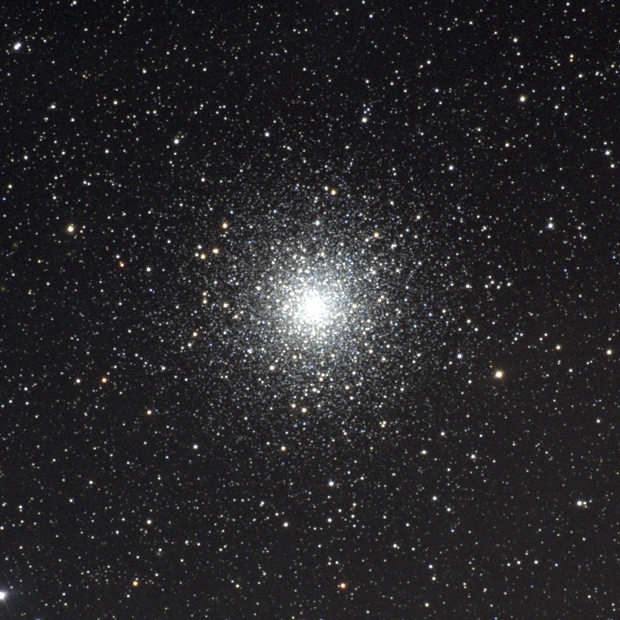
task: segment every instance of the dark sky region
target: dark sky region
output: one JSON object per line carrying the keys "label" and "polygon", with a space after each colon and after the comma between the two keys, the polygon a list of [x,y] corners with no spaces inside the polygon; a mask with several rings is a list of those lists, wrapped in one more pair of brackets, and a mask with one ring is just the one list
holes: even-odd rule
{"label": "dark sky region", "polygon": [[620,285],[620,15],[613,1],[447,2],[314,1],[258,2],[12,1],[2,11],[0,106],[2,132],[0,332],[0,619],[311,620],[609,620],[620,615]]}

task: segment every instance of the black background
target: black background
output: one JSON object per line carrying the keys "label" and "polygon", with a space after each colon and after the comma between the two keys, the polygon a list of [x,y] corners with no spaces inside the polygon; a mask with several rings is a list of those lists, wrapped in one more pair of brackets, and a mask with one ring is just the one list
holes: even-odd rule
{"label": "black background", "polygon": [[[608,2],[354,2],[216,3],[78,2],[14,2],[3,11],[1,98],[2,142],[0,317],[0,587],[6,594],[0,618],[127,618],[404,619],[613,618],[617,612],[620,502],[618,474],[618,170],[620,36],[617,9]],[[305,365],[291,364],[289,354],[304,348],[274,319],[274,296],[299,265],[299,254],[314,262],[322,248],[328,251],[326,287],[341,286],[362,305],[358,318],[332,330],[325,346],[309,341]],[[315,371],[331,374],[326,388],[313,393]],[[271,273],[277,282],[261,296],[254,287]],[[385,294],[396,314],[376,308],[377,296]],[[344,391],[354,369],[364,380]]]}

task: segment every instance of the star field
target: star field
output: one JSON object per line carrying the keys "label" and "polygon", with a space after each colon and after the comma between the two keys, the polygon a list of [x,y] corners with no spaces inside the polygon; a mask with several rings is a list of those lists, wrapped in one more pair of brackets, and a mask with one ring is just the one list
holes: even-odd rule
{"label": "star field", "polygon": [[611,3],[389,4],[371,1],[298,3],[88,3],[77,1],[16,3],[5,10],[0,105],[5,131],[0,213],[3,267],[0,277],[0,618],[354,620],[580,618],[607,620],[619,614],[620,505],[618,391],[620,222],[617,157],[620,27]]}

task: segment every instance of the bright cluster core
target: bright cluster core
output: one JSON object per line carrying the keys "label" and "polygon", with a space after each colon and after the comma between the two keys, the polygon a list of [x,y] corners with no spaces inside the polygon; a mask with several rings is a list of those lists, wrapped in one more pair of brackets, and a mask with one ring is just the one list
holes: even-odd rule
{"label": "bright cluster core", "polygon": [[329,321],[330,315],[327,304],[322,295],[317,291],[313,290],[308,292],[303,296],[299,305],[298,318],[302,323],[318,326],[325,324]]}

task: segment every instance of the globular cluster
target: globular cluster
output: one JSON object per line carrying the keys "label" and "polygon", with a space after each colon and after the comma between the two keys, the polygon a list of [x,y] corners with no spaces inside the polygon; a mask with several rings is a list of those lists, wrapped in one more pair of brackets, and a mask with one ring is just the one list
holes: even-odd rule
{"label": "globular cluster", "polygon": [[383,2],[159,3],[125,0],[97,3],[26,0],[3,11],[1,114],[5,130],[0,191],[3,266],[0,281],[0,618],[343,620],[519,620],[533,618],[606,620],[618,616],[619,501],[620,212],[618,205],[620,22],[611,3],[387,3]]}
{"label": "globular cluster", "polygon": [[[409,217],[371,218],[362,201],[349,197],[340,205],[326,205],[323,210],[307,206],[295,215],[276,209],[247,221],[231,212],[220,224],[221,231],[210,246],[198,243],[193,259],[184,264],[184,279],[194,298],[184,306],[183,316],[161,318],[162,325],[175,325],[185,357],[195,367],[188,380],[200,383],[209,372],[228,382],[227,390],[238,405],[262,402],[267,410],[277,409],[272,416],[283,422],[337,418],[354,432],[376,425],[383,407],[394,406],[420,388],[435,366],[457,362],[458,346],[468,351],[468,338],[475,337],[477,329],[467,317],[463,303],[469,286],[466,265],[457,263],[464,250],[449,244],[419,205]],[[362,406],[365,414],[353,422],[349,417]],[[352,213],[347,209],[362,204]]]}

